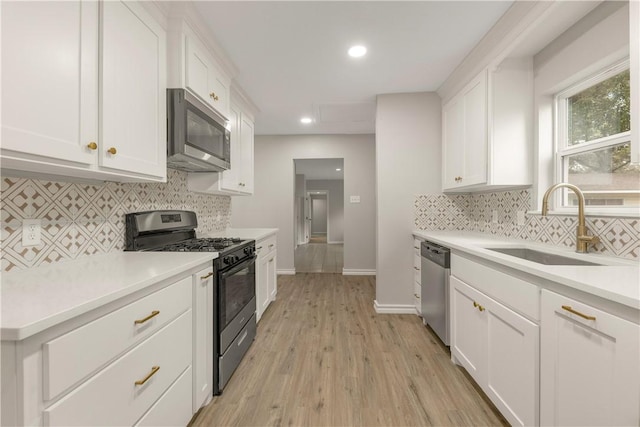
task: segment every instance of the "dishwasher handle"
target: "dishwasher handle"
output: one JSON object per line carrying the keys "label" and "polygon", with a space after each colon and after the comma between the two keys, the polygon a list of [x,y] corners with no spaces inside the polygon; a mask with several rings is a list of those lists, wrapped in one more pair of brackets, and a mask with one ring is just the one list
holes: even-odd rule
{"label": "dishwasher handle", "polygon": [[431,242],[426,241],[421,243],[421,257],[428,259],[444,268],[449,269],[450,267],[450,249]]}

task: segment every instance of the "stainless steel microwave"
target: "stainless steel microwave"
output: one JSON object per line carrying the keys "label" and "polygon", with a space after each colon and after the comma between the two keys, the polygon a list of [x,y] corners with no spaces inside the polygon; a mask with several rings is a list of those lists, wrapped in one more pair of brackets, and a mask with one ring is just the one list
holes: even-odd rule
{"label": "stainless steel microwave", "polygon": [[192,172],[217,172],[226,170],[230,168],[230,133],[225,119],[190,93],[184,89],[167,89],[167,167]]}

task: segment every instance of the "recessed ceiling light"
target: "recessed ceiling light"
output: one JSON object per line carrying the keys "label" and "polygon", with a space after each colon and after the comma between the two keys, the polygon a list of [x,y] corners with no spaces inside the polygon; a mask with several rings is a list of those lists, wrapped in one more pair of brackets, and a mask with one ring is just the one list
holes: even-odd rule
{"label": "recessed ceiling light", "polygon": [[357,46],[353,46],[348,50],[348,54],[352,57],[356,58],[361,57],[365,55],[367,51],[366,47],[365,47],[361,45],[355,45]]}
{"label": "recessed ceiling light", "polygon": [[343,169],[340,168],[336,168],[336,171],[340,171]]}
{"label": "recessed ceiling light", "polygon": [[312,119],[308,117],[304,117],[300,119],[300,122],[304,124],[308,124],[312,123]]}

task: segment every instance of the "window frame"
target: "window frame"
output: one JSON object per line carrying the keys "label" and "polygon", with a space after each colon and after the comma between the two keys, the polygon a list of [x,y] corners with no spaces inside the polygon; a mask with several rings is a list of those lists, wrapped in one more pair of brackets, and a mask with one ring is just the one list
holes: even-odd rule
{"label": "window frame", "polygon": [[[554,172],[554,182],[568,182],[568,156],[609,148],[622,143],[632,143],[632,130],[622,132],[571,146],[568,143],[568,98],[602,82],[620,73],[630,69],[630,61],[629,58],[616,62],[558,92],[553,98],[554,120],[553,150]],[[640,208],[636,206],[630,206],[626,207],[601,205],[588,205],[584,207],[586,213],[591,214],[628,215],[637,216]],[[557,214],[569,214],[575,212],[576,206],[564,205],[568,200],[568,192],[565,188],[554,193],[553,206],[553,212]],[[620,190],[621,194],[629,190]]]}

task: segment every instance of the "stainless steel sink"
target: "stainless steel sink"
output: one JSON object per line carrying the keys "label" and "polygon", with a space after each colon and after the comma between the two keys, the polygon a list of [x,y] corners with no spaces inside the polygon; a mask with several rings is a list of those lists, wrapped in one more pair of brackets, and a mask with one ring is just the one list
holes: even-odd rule
{"label": "stainless steel sink", "polygon": [[546,265],[563,265],[586,266],[592,266],[603,265],[582,260],[549,253],[542,252],[526,248],[486,248],[486,249],[512,256],[522,259]]}

